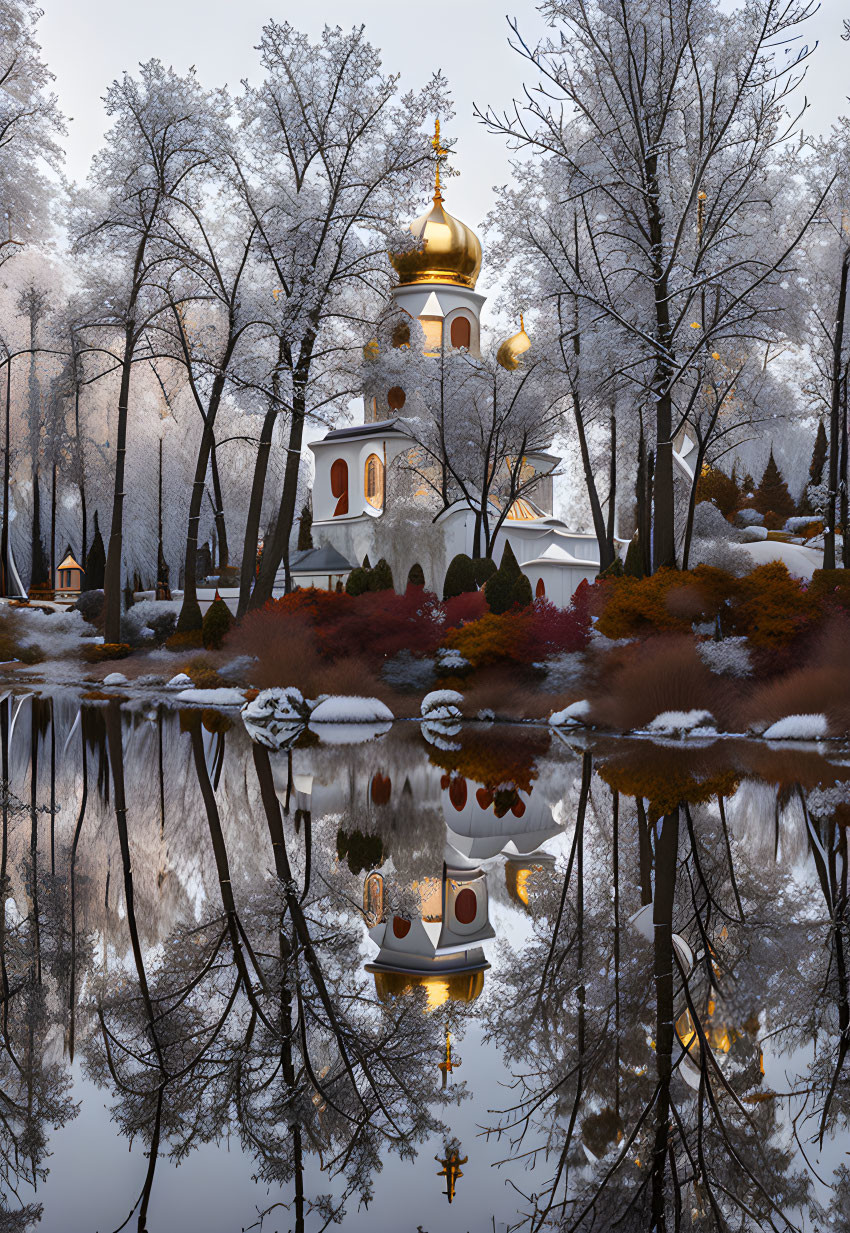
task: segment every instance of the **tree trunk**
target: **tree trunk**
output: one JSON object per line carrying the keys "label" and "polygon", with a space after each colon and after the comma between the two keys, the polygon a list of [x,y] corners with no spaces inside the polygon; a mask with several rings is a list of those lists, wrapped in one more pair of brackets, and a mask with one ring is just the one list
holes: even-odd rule
{"label": "tree trunk", "polygon": [[229,565],[229,551],[222,491],[218,466],[215,440],[213,439],[210,456],[210,460],[215,506],[214,515],[218,541],[218,561],[219,571]]}
{"label": "tree trunk", "polygon": [[50,585],[55,587],[56,577],[56,527],[57,485],[57,463],[54,455],[52,466],[51,499],[51,530],[50,553]]}
{"label": "tree trunk", "polygon": [[850,536],[848,532],[848,411],[847,403],[848,397],[848,370],[845,365],[842,385],[841,434],[840,469],[840,503],[842,534],[842,568],[850,568]]}
{"label": "tree trunk", "polygon": [[80,432],[79,404],[80,398],[79,385],[75,390],[75,429],[79,462],[79,469],[78,486],[81,504],[81,554],[79,558],[80,563],[85,565],[88,550],[87,539],[87,507],[83,450]]}
{"label": "tree trunk", "polygon": [[651,153],[645,160],[646,200],[648,204],[648,227],[652,252],[656,341],[658,349],[652,383],[656,412],[655,457],[653,495],[652,568],[676,567],[674,506],[672,427],[673,414],[670,384],[672,360],[668,278],[666,272],[663,245],[663,219],[657,173],[657,153]]}
{"label": "tree trunk", "polygon": [[689,494],[689,500],[682,559],[682,569],[687,571],[689,562],[689,555],[692,541],[698,481],[701,473],[704,455],[704,448],[700,444],[694,468],[694,475]]}
{"label": "tree trunk", "polygon": [[674,1035],[674,969],[675,965],[672,937],[672,925],[678,852],[679,808],[663,818],[657,845],[655,892],[653,903],[654,941],[654,976],[656,995],[656,1061],[659,1087],[656,1105],[656,1118],[652,1178],[652,1229],[665,1230],[667,1226],[665,1207],[665,1181],[670,1131],[670,1089]]}
{"label": "tree trunk", "polygon": [[108,643],[120,643],[121,606],[122,600],[121,584],[123,539],[123,514],[128,410],[131,375],[135,342],[132,324],[125,328],[125,339],[119,395],[114,486],[111,525],[104,577],[104,641]]}
{"label": "tree trunk", "polygon": [[256,570],[256,562],[259,538],[259,531],[272,437],[279,410],[277,402],[271,402],[263,420],[253,478],[244,537],[240,579],[240,592],[236,619],[241,619],[247,611]]}
{"label": "tree trunk", "polygon": [[823,564],[823,569],[836,569],[835,537],[836,509],[839,463],[839,422],[843,343],[848,277],[848,267],[850,263],[850,247],[844,251],[841,268],[839,293],[833,342],[833,354],[831,392],[829,459],[829,492],[827,506],[827,524],[825,528]]}
{"label": "tree trunk", "polygon": [[610,417],[609,447],[610,451],[609,464],[609,489],[606,536],[606,541],[611,563],[615,557],[614,537],[615,529],[617,478],[616,451],[617,443],[616,420],[613,410]]}
{"label": "tree trunk", "polygon": [[202,616],[197,597],[197,561],[199,524],[210,456],[214,445],[214,431],[215,421],[225,381],[224,373],[220,370],[215,377],[206,414],[203,421],[203,429],[197,459],[190,502],[184,563],[184,590],[183,601],[176,628],[177,632],[187,632],[200,629],[202,624]]}
{"label": "tree trunk", "polygon": [[10,594],[9,526],[10,502],[10,415],[11,393],[11,355],[6,362],[5,436],[4,441],[3,498],[2,530],[0,541],[0,567],[2,571],[1,588],[3,597]]}
{"label": "tree trunk", "polygon": [[609,541],[608,533],[592,467],[583,416],[578,395],[574,389],[572,398],[574,415],[585,481],[600,558],[600,572],[606,569],[613,561],[612,545]]}

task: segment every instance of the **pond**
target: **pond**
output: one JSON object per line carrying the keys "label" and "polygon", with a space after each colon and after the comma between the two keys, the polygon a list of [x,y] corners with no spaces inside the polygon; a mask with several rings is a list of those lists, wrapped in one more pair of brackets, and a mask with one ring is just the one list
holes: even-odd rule
{"label": "pond", "polygon": [[493,1233],[524,1229],[817,1229],[850,1226],[850,1173],[847,1169],[850,1023],[847,838],[850,815],[850,761],[846,749],[721,740],[699,744],[571,736],[539,726],[420,724],[292,732],[283,748],[251,740],[238,714],[115,701],[85,704],[72,692],[6,696],[0,705],[2,749],[2,1113],[0,1117],[0,1230],[55,1233],[300,1231]]}

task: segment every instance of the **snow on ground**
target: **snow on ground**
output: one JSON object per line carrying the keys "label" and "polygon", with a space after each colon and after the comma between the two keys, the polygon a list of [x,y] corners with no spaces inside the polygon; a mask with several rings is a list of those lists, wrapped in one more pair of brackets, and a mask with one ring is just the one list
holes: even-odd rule
{"label": "snow on ground", "polygon": [[647,726],[646,731],[656,733],[669,735],[674,734],[698,736],[705,735],[716,735],[716,722],[709,712],[699,709],[694,709],[689,711],[672,711],[664,712],[655,717]]}
{"label": "snow on ground", "polygon": [[383,723],[392,721],[394,717],[388,707],[377,698],[357,696],[330,696],[319,702],[311,715],[311,724]]}
{"label": "snow on ground", "polygon": [[245,699],[243,691],[233,688],[222,687],[211,689],[184,689],[176,695],[176,701],[186,703],[214,707],[243,706]]}
{"label": "snow on ground", "polygon": [[102,684],[108,686],[116,686],[128,684],[128,679],[122,672],[113,672],[104,677]]}
{"label": "snow on ground", "polygon": [[815,569],[821,568],[823,561],[822,550],[773,540],[762,540],[756,543],[747,543],[740,546],[748,554],[756,567],[774,561],[782,561],[793,576],[803,579],[810,580]]}
{"label": "snow on ground", "polygon": [[185,673],[179,673],[168,681],[165,687],[171,690],[181,690],[192,687],[192,679]]}
{"label": "snow on ground", "polygon": [[591,707],[589,700],[582,700],[571,704],[562,710],[554,713],[550,717],[548,723],[553,726],[565,726],[586,723]]}
{"label": "snow on ground", "polygon": [[16,624],[24,631],[20,642],[25,646],[38,646],[47,659],[79,654],[80,646],[101,642],[102,638],[93,635],[93,629],[78,611],[44,611],[37,608],[21,607],[12,609]]}
{"label": "snow on ground", "polygon": [[765,740],[816,740],[825,738],[828,734],[828,724],[826,716],[822,714],[799,714],[785,717],[767,728],[762,735]]}
{"label": "snow on ground", "polygon": [[448,721],[460,719],[461,713],[460,708],[463,702],[463,694],[453,690],[438,690],[428,693],[422,700],[420,710],[422,717],[430,721]]}

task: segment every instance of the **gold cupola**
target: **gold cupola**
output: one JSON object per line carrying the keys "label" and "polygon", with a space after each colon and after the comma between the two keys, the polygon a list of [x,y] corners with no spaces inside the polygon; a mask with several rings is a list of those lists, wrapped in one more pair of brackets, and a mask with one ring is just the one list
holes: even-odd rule
{"label": "gold cupola", "polygon": [[474,289],[482,265],[482,253],[480,241],[471,228],[444,210],[440,179],[440,165],[447,152],[440,144],[439,121],[437,121],[433,144],[436,154],[435,189],[431,208],[409,225],[409,230],[418,243],[417,248],[403,253],[390,253],[390,260],[398,274],[400,286],[442,283]]}
{"label": "gold cupola", "polygon": [[519,365],[520,357],[531,349],[531,341],[524,328],[524,319],[520,315],[520,331],[506,339],[500,346],[497,353],[497,362],[508,371],[514,371]]}

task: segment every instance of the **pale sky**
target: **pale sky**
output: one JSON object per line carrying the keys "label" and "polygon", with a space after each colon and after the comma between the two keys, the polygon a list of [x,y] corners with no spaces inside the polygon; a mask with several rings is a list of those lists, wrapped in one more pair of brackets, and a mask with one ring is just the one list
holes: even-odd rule
{"label": "pale sky", "polygon": [[[194,64],[204,85],[238,84],[243,77],[258,77],[257,41],[266,20],[288,21],[316,37],[324,24],[365,24],[369,40],[382,49],[385,69],[402,75],[402,86],[410,88],[423,83],[435,69],[443,69],[454,93],[457,116],[447,131],[458,140],[453,163],[460,173],[447,187],[447,207],[476,228],[492,204],[492,186],[508,179],[508,156],[499,139],[489,136],[472,116],[473,102],[504,107],[520,92],[527,65],[507,46],[506,10],[532,38],[541,25],[532,0],[437,0],[415,5],[401,0],[312,0],[146,0],[141,5],[111,0],[42,0],[44,15],[39,30],[46,61],[56,77],[55,87],[65,114],[73,117],[66,142],[68,175],[83,179],[90,159],[100,143],[107,122],[101,99],[111,80],[155,55],[181,73]],[[810,132],[824,130],[847,105],[850,90],[850,44],[841,40],[842,18],[850,18],[850,0],[825,0],[806,28],[809,42],[820,44],[810,64],[805,90],[812,104],[805,123]]]}

